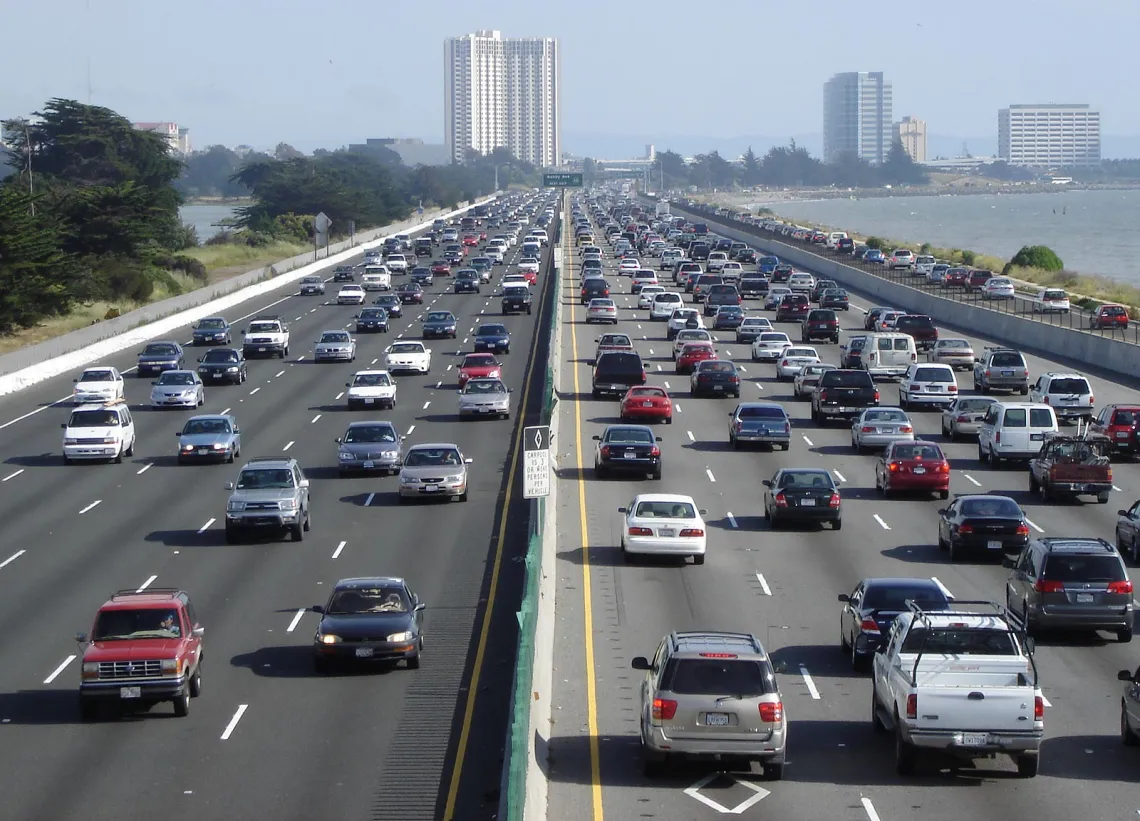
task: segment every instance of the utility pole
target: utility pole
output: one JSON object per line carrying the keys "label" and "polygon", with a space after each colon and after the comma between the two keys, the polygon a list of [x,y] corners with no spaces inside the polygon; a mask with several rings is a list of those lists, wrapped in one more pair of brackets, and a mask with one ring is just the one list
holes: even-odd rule
{"label": "utility pole", "polygon": [[28,183],[30,203],[30,212],[31,216],[35,217],[34,190],[34,184],[32,158],[32,145],[30,137],[30,131],[27,118],[23,118],[20,122],[23,128],[25,138],[26,168]]}

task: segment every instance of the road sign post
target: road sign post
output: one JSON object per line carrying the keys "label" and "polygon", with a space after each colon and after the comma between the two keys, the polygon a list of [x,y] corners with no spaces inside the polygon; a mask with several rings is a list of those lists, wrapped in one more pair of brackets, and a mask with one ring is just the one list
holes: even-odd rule
{"label": "road sign post", "polygon": [[524,498],[540,498],[550,496],[550,426],[531,426],[525,428],[523,433],[524,469]]}
{"label": "road sign post", "polygon": [[543,173],[543,187],[548,188],[575,188],[584,187],[583,173],[553,172],[555,173]]}

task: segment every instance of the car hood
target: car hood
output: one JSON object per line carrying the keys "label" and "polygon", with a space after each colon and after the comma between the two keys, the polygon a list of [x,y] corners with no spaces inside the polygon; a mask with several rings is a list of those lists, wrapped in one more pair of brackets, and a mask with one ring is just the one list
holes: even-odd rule
{"label": "car hood", "polygon": [[395,383],[388,385],[364,386],[351,386],[346,394],[351,397],[385,397],[393,395],[396,389]]}
{"label": "car hood", "polygon": [[177,362],[180,358],[178,354],[164,354],[160,355],[148,354],[140,354],[137,361],[141,363],[168,363]]}
{"label": "car hood", "polygon": [[405,465],[401,471],[401,477],[411,477],[420,480],[465,474],[465,465],[440,465],[418,466],[410,467]]}
{"label": "car hood", "polygon": [[227,334],[228,330],[224,328],[219,329],[195,329],[193,332],[193,336],[197,338],[202,338],[220,336],[224,337]]}
{"label": "car hood", "polygon": [[282,488],[278,489],[245,489],[235,490],[231,498],[245,502],[263,502],[289,500],[294,497],[294,490],[291,488]]}
{"label": "car hood", "polygon": [[196,392],[197,385],[157,385],[152,387],[151,396],[179,396],[185,393]]}
{"label": "car hood", "polygon": [[316,344],[315,349],[317,351],[346,351],[351,349],[351,342],[323,342]]}
{"label": "car hood", "polygon": [[353,442],[351,443],[341,443],[339,447],[341,451],[348,452],[360,456],[380,454],[397,454],[399,451],[399,443],[393,442]]}
{"label": "car hood", "polygon": [[461,394],[459,398],[459,404],[462,406],[484,406],[489,405],[493,406],[503,404],[509,401],[509,394],[505,393],[479,394],[472,393],[470,394]]}
{"label": "car hood", "polygon": [[114,426],[107,427],[72,427],[66,428],[64,432],[66,438],[109,438],[118,436],[121,428]]}
{"label": "car hood", "polygon": [[233,439],[233,433],[204,433],[200,434],[185,434],[179,437],[180,444],[184,446],[203,447],[211,447],[215,444],[219,444],[228,445]]}
{"label": "car hood", "polygon": [[182,639],[158,638],[96,641],[88,645],[83,656],[83,663],[175,658],[178,654]]}
{"label": "car hood", "polygon": [[412,623],[411,613],[371,613],[367,614],[337,615],[325,615],[320,621],[319,633],[336,635],[342,638],[384,640],[389,635],[410,630]]}

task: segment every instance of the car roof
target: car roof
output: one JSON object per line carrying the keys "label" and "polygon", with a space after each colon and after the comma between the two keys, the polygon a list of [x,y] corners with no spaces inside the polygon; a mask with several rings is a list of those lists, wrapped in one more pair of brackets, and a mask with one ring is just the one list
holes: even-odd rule
{"label": "car roof", "polygon": [[1048,372],[1042,375],[1051,379],[1068,378],[1076,378],[1085,379],[1086,377],[1082,374],[1075,372]]}
{"label": "car roof", "polygon": [[161,588],[142,591],[127,590],[117,591],[102,605],[101,610],[135,609],[140,607],[147,608],[168,608],[173,605],[180,604],[179,598],[185,591],[171,588]]}
{"label": "car roof", "polygon": [[413,450],[448,449],[460,450],[459,445],[452,443],[434,442],[436,443],[418,443],[410,446],[409,451]]}
{"label": "car roof", "polygon": [[942,593],[942,589],[933,579],[922,577],[869,577],[863,579],[860,583],[866,586],[871,584],[888,586],[891,585],[901,585],[927,587],[938,590]]}
{"label": "car roof", "polygon": [[367,426],[376,426],[381,425],[395,428],[392,422],[385,420],[357,420],[349,423],[348,428],[362,427]]}
{"label": "car roof", "polygon": [[374,576],[370,577],[354,577],[338,580],[333,587],[334,590],[352,589],[356,588],[380,586],[406,586],[406,582],[402,577],[388,576]]}
{"label": "car roof", "polygon": [[1117,554],[1114,546],[1103,539],[1095,537],[1043,537],[1035,540],[1045,546],[1051,552],[1082,553],[1095,552]]}
{"label": "car roof", "polygon": [[295,460],[291,458],[283,457],[256,457],[248,460],[242,469],[253,466],[262,467],[266,467],[274,465],[281,467],[290,467],[294,464]]}
{"label": "car roof", "polygon": [[186,421],[187,423],[200,420],[216,420],[233,421],[234,416],[230,414],[200,414],[189,417]]}
{"label": "car roof", "polygon": [[388,374],[389,372],[384,369],[364,369],[353,373],[353,377],[364,375],[375,375]]}
{"label": "car roof", "polygon": [[749,401],[739,403],[738,408],[776,408],[787,414],[787,412],[783,405],[777,402],[759,401]]}

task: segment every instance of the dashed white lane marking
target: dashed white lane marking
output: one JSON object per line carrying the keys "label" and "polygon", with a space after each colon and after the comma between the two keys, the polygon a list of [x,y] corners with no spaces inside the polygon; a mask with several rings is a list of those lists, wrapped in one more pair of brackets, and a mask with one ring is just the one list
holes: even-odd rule
{"label": "dashed white lane marking", "polygon": [[151,575],[148,579],[143,582],[136,590],[135,592],[141,592],[145,590],[157,579],[157,575]]}
{"label": "dashed white lane marking", "polygon": [[45,684],[50,684],[78,657],[74,654],[67,657],[43,682]]}
{"label": "dashed white lane marking", "polygon": [[1044,530],[1031,520],[1026,517],[1026,522],[1036,531],[1043,534]]}
{"label": "dashed white lane marking", "polygon": [[16,477],[25,472],[25,469],[19,469],[5,477],[1,481],[6,482]]}
{"label": "dashed white lane marking", "polygon": [[738,528],[738,524],[732,512],[728,511],[725,517],[729,520],[730,527],[734,528]]}
{"label": "dashed white lane marking", "polygon": [[204,533],[207,530],[215,523],[216,519],[211,517],[197,532],[200,534]]}
{"label": "dashed white lane marking", "polygon": [[931,576],[931,579],[939,588],[945,596],[949,599],[953,599],[954,597],[950,590],[945,585],[941,580],[936,577]]}
{"label": "dashed white lane marking", "polygon": [[151,468],[154,465],[151,463],[146,464],[136,472],[137,475],[141,475]]}
{"label": "dashed white lane marking", "polygon": [[424,403],[423,408],[425,410],[430,406],[431,402],[430,400],[429,400]]}
{"label": "dashed white lane marking", "polygon": [[240,720],[248,708],[248,704],[241,704],[221,735],[220,740],[224,741],[229,739],[236,728]]}
{"label": "dashed white lane marking", "polygon": [[378,362],[378,358],[374,358],[371,362],[371,363],[369,364],[374,365]]}
{"label": "dashed white lane marking", "polygon": [[881,820],[877,812],[870,799],[866,797],[861,797],[861,803],[869,821],[881,821]]}
{"label": "dashed white lane marking", "polygon": [[890,526],[881,518],[879,514],[874,514],[873,517],[880,525],[884,530],[891,530]]}
{"label": "dashed white lane marking", "polygon": [[771,590],[765,576],[761,573],[756,573],[755,576],[763,591],[764,595],[770,596],[772,595]]}
{"label": "dashed white lane marking", "polygon": [[0,563],[0,569],[2,569],[17,559],[24,554],[27,550],[21,549],[11,556]]}
{"label": "dashed white lane marking", "polygon": [[740,372],[747,372],[747,369],[743,366],[741,366],[738,368]]}
{"label": "dashed white lane marking", "polygon": [[468,341],[469,338],[467,337],[466,336],[461,344],[466,345]]}
{"label": "dashed white lane marking", "polygon": [[452,369],[453,365],[451,364],[449,364],[446,369],[448,371],[450,371]]}
{"label": "dashed white lane marking", "polygon": [[254,395],[260,391],[261,389],[259,386],[258,388],[254,388],[250,393],[251,396]]}
{"label": "dashed white lane marking", "polygon": [[801,435],[804,441],[809,447],[813,447],[815,445],[814,444],[810,438],[805,435]]}
{"label": "dashed white lane marking", "polygon": [[664,386],[667,390],[671,390],[670,382],[666,381],[662,384],[664,384]]}
{"label": "dashed white lane marking", "polygon": [[314,424],[321,418],[322,414],[318,414],[311,420],[311,424]]}
{"label": "dashed white lane marking", "polygon": [[715,477],[710,469],[706,467],[706,473],[710,481],[711,482],[715,483],[716,481]]}
{"label": "dashed white lane marking", "polygon": [[79,511],[79,515],[82,515],[90,511],[96,507],[101,504],[101,500],[96,500]]}
{"label": "dashed white lane marking", "polygon": [[654,355],[654,351],[651,347],[649,350],[649,354],[652,355]]}
{"label": "dashed white lane marking", "polygon": [[1113,484],[1112,489],[1113,491],[1120,492],[1121,490],[1122,489],[1118,487],[1114,485]]}
{"label": "dashed white lane marking", "polygon": [[682,412],[679,403],[675,403],[674,408],[677,413],[678,413]]}
{"label": "dashed white lane marking", "polygon": [[439,389],[441,387],[442,383],[442,381],[437,381],[436,388],[437,389]]}
{"label": "dashed white lane marking", "polygon": [[364,506],[371,506],[373,500],[376,494],[374,493],[369,493],[365,501]]}
{"label": "dashed white lane marking", "polygon": [[821,697],[817,688],[806,666],[800,665],[799,670],[805,684],[813,700],[820,700]]}
{"label": "dashed white lane marking", "polygon": [[337,547],[332,554],[332,558],[335,559],[339,557],[346,545],[346,541],[340,541]]}
{"label": "dashed white lane marking", "polygon": [[297,358],[297,362],[300,362],[304,360],[306,356],[302,355]]}
{"label": "dashed white lane marking", "polygon": [[412,434],[416,427],[416,425],[412,424],[409,428],[406,435],[409,436]]}
{"label": "dashed white lane marking", "polygon": [[286,632],[289,633],[293,632],[296,628],[301,620],[305,612],[305,608],[302,608],[297,610],[287,627]]}
{"label": "dashed white lane marking", "polygon": [[753,383],[755,384],[758,390],[763,391],[764,389],[764,385],[758,382]]}
{"label": "dashed white lane marking", "polygon": [[686,431],[688,437],[691,442],[696,442],[695,437],[692,431]]}
{"label": "dashed white lane marking", "polygon": [[833,473],[840,483],[844,483],[848,480],[837,470],[833,469]]}
{"label": "dashed white lane marking", "polygon": [[231,408],[227,407],[220,412],[222,416],[223,415],[227,414],[230,412]]}
{"label": "dashed white lane marking", "polygon": [[335,400],[339,400],[344,396],[344,392],[340,392],[336,395]]}
{"label": "dashed white lane marking", "polygon": [[962,475],[969,481],[977,487],[981,487],[981,483],[976,480],[975,478],[968,474],[964,473]]}
{"label": "dashed white lane marking", "polygon": [[[1051,708],[1052,706],[1049,700],[1043,695],[1042,697],[1043,705],[1048,708]],[[1138,811],[1138,814],[1140,814],[1140,811]]]}
{"label": "dashed white lane marking", "polygon": [[294,441],[290,441],[283,447],[283,451],[287,451],[292,447],[295,442]]}
{"label": "dashed white lane marking", "polygon": [[279,378],[285,374],[285,370],[282,370],[276,374],[274,378]]}
{"label": "dashed white lane marking", "polygon": [[658,371],[662,371],[663,370],[662,365],[658,363],[656,366],[656,367]]}

